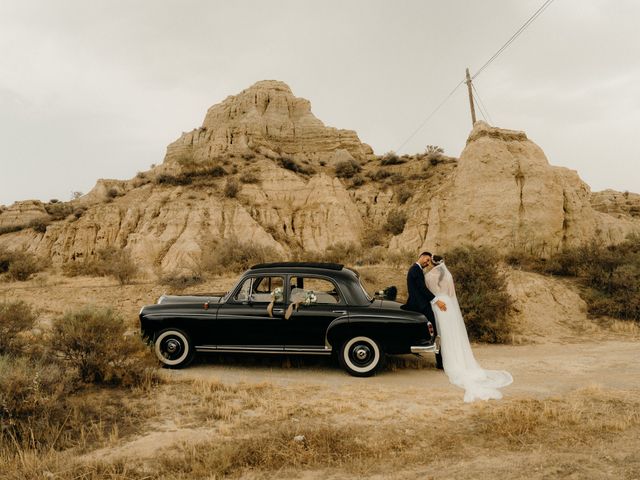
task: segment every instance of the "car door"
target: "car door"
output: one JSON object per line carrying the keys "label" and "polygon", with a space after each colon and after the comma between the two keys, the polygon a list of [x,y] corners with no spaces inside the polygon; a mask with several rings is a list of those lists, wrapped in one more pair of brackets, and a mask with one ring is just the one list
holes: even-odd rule
{"label": "car door", "polygon": [[289,287],[289,303],[294,305],[291,317],[287,320],[284,329],[285,350],[294,351],[307,351],[312,354],[315,350],[324,350],[326,332],[329,325],[336,318],[347,315],[347,310],[344,298],[334,280],[329,278],[309,275],[290,276]]}
{"label": "car door", "polygon": [[[209,337],[208,341],[210,345],[224,346],[230,349],[245,350],[257,349],[282,350],[283,346],[281,335],[281,324],[284,320],[284,276],[276,275],[248,276],[219,308],[214,331],[209,332]],[[269,315],[268,308],[272,300],[275,300],[272,306],[272,316]]]}

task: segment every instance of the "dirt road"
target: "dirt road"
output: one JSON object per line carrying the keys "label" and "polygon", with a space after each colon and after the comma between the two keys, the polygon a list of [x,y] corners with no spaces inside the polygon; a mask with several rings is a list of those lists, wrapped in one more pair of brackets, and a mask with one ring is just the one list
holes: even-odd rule
{"label": "dirt road", "polygon": [[[608,340],[596,342],[513,346],[474,345],[474,352],[481,365],[488,369],[508,370],[514,377],[514,384],[504,389],[505,398],[514,397],[546,397],[589,386],[599,385],[606,388],[625,389],[640,389],[640,342],[632,340]],[[416,362],[409,356],[405,365],[401,365],[405,357],[400,357],[399,366],[388,368],[372,378],[361,379],[349,376],[328,360],[299,359],[294,366],[288,366],[286,361],[270,358],[262,359],[267,365],[255,364],[260,360],[234,357],[234,364],[216,364],[217,357],[209,358],[184,370],[172,371],[168,374],[173,378],[194,379],[217,379],[225,383],[250,383],[267,382],[278,385],[312,385],[344,389],[373,389],[401,394],[408,389],[428,395],[431,400],[461,401],[463,391],[449,384],[445,374],[434,368],[431,358]]]}

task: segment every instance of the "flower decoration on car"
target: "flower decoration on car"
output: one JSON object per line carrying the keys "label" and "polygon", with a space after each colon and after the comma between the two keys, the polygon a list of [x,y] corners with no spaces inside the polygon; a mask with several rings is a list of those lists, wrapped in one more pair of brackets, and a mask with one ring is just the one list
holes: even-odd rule
{"label": "flower decoration on car", "polygon": [[303,304],[307,306],[314,304],[317,302],[317,298],[314,292],[312,291],[308,291],[306,292],[305,293],[305,297],[303,301]]}
{"label": "flower decoration on car", "polygon": [[278,287],[274,289],[274,290],[271,294],[272,301],[277,302],[282,302],[284,298],[283,293],[283,289],[282,287]]}

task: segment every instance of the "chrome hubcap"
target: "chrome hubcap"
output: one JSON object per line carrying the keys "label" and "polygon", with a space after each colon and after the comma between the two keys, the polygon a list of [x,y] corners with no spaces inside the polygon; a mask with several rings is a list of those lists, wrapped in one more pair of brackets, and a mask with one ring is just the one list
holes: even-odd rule
{"label": "chrome hubcap", "polygon": [[354,353],[356,358],[359,360],[364,360],[370,355],[370,351],[368,347],[364,346],[360,346],[356,348]]}
{"label": "chrome hubcap", "polygon": [[167,352],[171,354],[175,353],[176,352],[180,349],[180,345],[178,341],[174,339],[171,339],[166,342],[166,346],[165,347]]}

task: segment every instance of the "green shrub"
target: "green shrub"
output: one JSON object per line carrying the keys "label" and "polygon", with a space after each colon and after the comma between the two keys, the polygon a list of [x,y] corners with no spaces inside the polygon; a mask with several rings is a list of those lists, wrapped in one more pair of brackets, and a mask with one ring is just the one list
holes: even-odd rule
{"label": "green shrub", "polygon": [[325,262],[349,264],[356,263],[359,255],[361,255],[362,251],[356,244],[352,243],[339,242],[328,247],[320,256],[319,260]]}
{"label": "green shrub", "polygon": [[398,235],[403,232],[407,219],[406,213],[396,210],[391,210],[388,214],[384,227],[386,231],[394,235]]}
{"label": "green shrub", "polygon": [[396,194],[396,198],[399,204],[404,205],[413,195],[412,191],[405,187],[401,187],[397,189]]}
{"label": "green shrub", "polygon": [[9,250],[4,247],[0,247],[0,274],[8,271],[11,264],[15,256],[15,252]]}
{"label": "green shrub", "polygon": [[76,370],[81,380],[88,383],[119,385],[131,387],[146,386],[154,376],[154,372],[150,368],[150,353],[137,335],[126,335],[126,326],[124,320],[111,309],[93,307],[86,307],[79,310],[69,312],[54,320],[50,341],[51,350],[57,355],[71,368]]}
{"label": "green shrub", "polygon": [[384,229],[366,228],[363,232],[361,236],[361,246],[367,248],[371,248],[377,246],[381,246],[385,244],[386,236]]}
{"label": "green shrub", "polygon": [[27,226],[23,224],[21,225],[12,225],[4,226],[0,227],[0,235],[17,232],[23,230]]}
{"label": "green shrub", "polygon": [[240,190],[240,186],[236,178],[231,177],[227,179],[223,192],[225,197],[230,198],[236,198]]}
{"label": "green shrub", "polygon": [[405,163],[405,160],[401,159],[396,153],[391,151],[391,152],[386,153],[382,158],[380,162],[381,166],[396,165]]}
{"label": "green shrub", "polygon": [[44,218],[38,218],[40,219],[35,219],[29,222],[28,226],[38,233],[45,233],[50,222],[48,219]]}
{"label": "green shrub", "polygon": [[45,209],[50,216],[53,221],[63,220],[73,212],[73,207],[70,203],[66,202],[62,202],[56,201],[56,202],[43,205]]}
{"label": "green shrub", "polygon": [[44,262],[41,260],[24,253],[16,253],[11,261],[9,268],[8,266],[7,275],[11,280],[20,281],[26,281],[34,274],[44,269]]}
{"label": "green shrub", "polygon": [[121,285],[130,283],[138,272],[138,268],[127,250],[119,249],[115,247],[107,247],[98,251],[94,257],[86,259],[78,259],[65,263],[62,268],[64,275],[69,276],[87,275],[88,276],[109,276],[118,280]]}
{"label": "green shrub", "polygon": [[387,178],[392,176],[392,173],[387,170],[381,169],[380,169],[375,172],[369,172],[367,175],[371,180],[376,181],[381,181]]}
{"label": "green shrub", "polygon": [[337,162],[334,169],[336,177],[341,178],[352,178],[362,170],[361,166],[360,166],[354,159],[346,160]]}
{"label": "green shrub", "polygon": [[310,175],[316,172],[312,167],[300,165],[296,160],[287,155],[282,155],[276,159],[278,163],[282,168],[305,175]]}
{"label": "green shrub", "polygon": [[22,336],[26,332],[30,331],[34,327],[36,318],[35,314],[29,305],[22,301],[9,301],[7,302],[0,302],[0,355],[8,354],[17,355],[22,352],[26,344]]}
{"label": "green shrub", "polygon": [[399,250],[389,251],[387,254],[387,262],[395,268],[405,267],[414,263],[416,259],[416,252],[409,249]]}
{"label": "green shrub", "polygon": [[351,179],[351,187],[356,188],[363,185],[365,183],[365,179],[359,174],[355,174]]}
{"label": "green shrub", "polygon": [[506,289],[506,279],[499,269],[499,257],[490,250],[485,248],[461,247],[448,252],[445,258],[446,263],[454,278],[456,293],[470,339],[478,341],[493,343],[504,343],[508,341],[511,331],[509,317],[512,307],[512,300]]}
{"label": "green shrub", "polygon": [[236,272],[244,270],[255,264],[279,260],[280,256],[265,246],[248,241],[242,241],[234,237],[217,242],[211,242],[203,248],[200,265],[204,274],[210,272],[216,274],[225,273],[231,271]]}
{"label": "green shrub", "polygon": [[599,241],[595,240],[580,246],[564,249],[546,258],[532,253],[513,252],[507,256],[507,261],[516,266],[541,273],[576,277],[585,288],[582,294],[592,314],[612,316],[618,319],[640,321],[640,236],[631,235],[622,243],[615,245],[606,245]]}
{"label": "green shrub", "polygon": [[425,150],[425,156],[427,160],[432,164],[430,165],[435,165],[439,163],[443,160],[444,149],[438,146],[432,145],[428,145]]}
{"label": "green shrub", "polygon": [[242,183],[251,184],[255,184],[260,183],[260,177],[254,172],[245,172],[240,175],[240,180]]}
{"label": "green shrub", "polygon": [[51,424],[55,418],[64,418],[64,399],[73,381],[57,363],[32,360],[26,357],[16,357],[0,355],[0,439],[16,446],[38,447],[41,442],[53,442],[60,429],[52,429]]}

